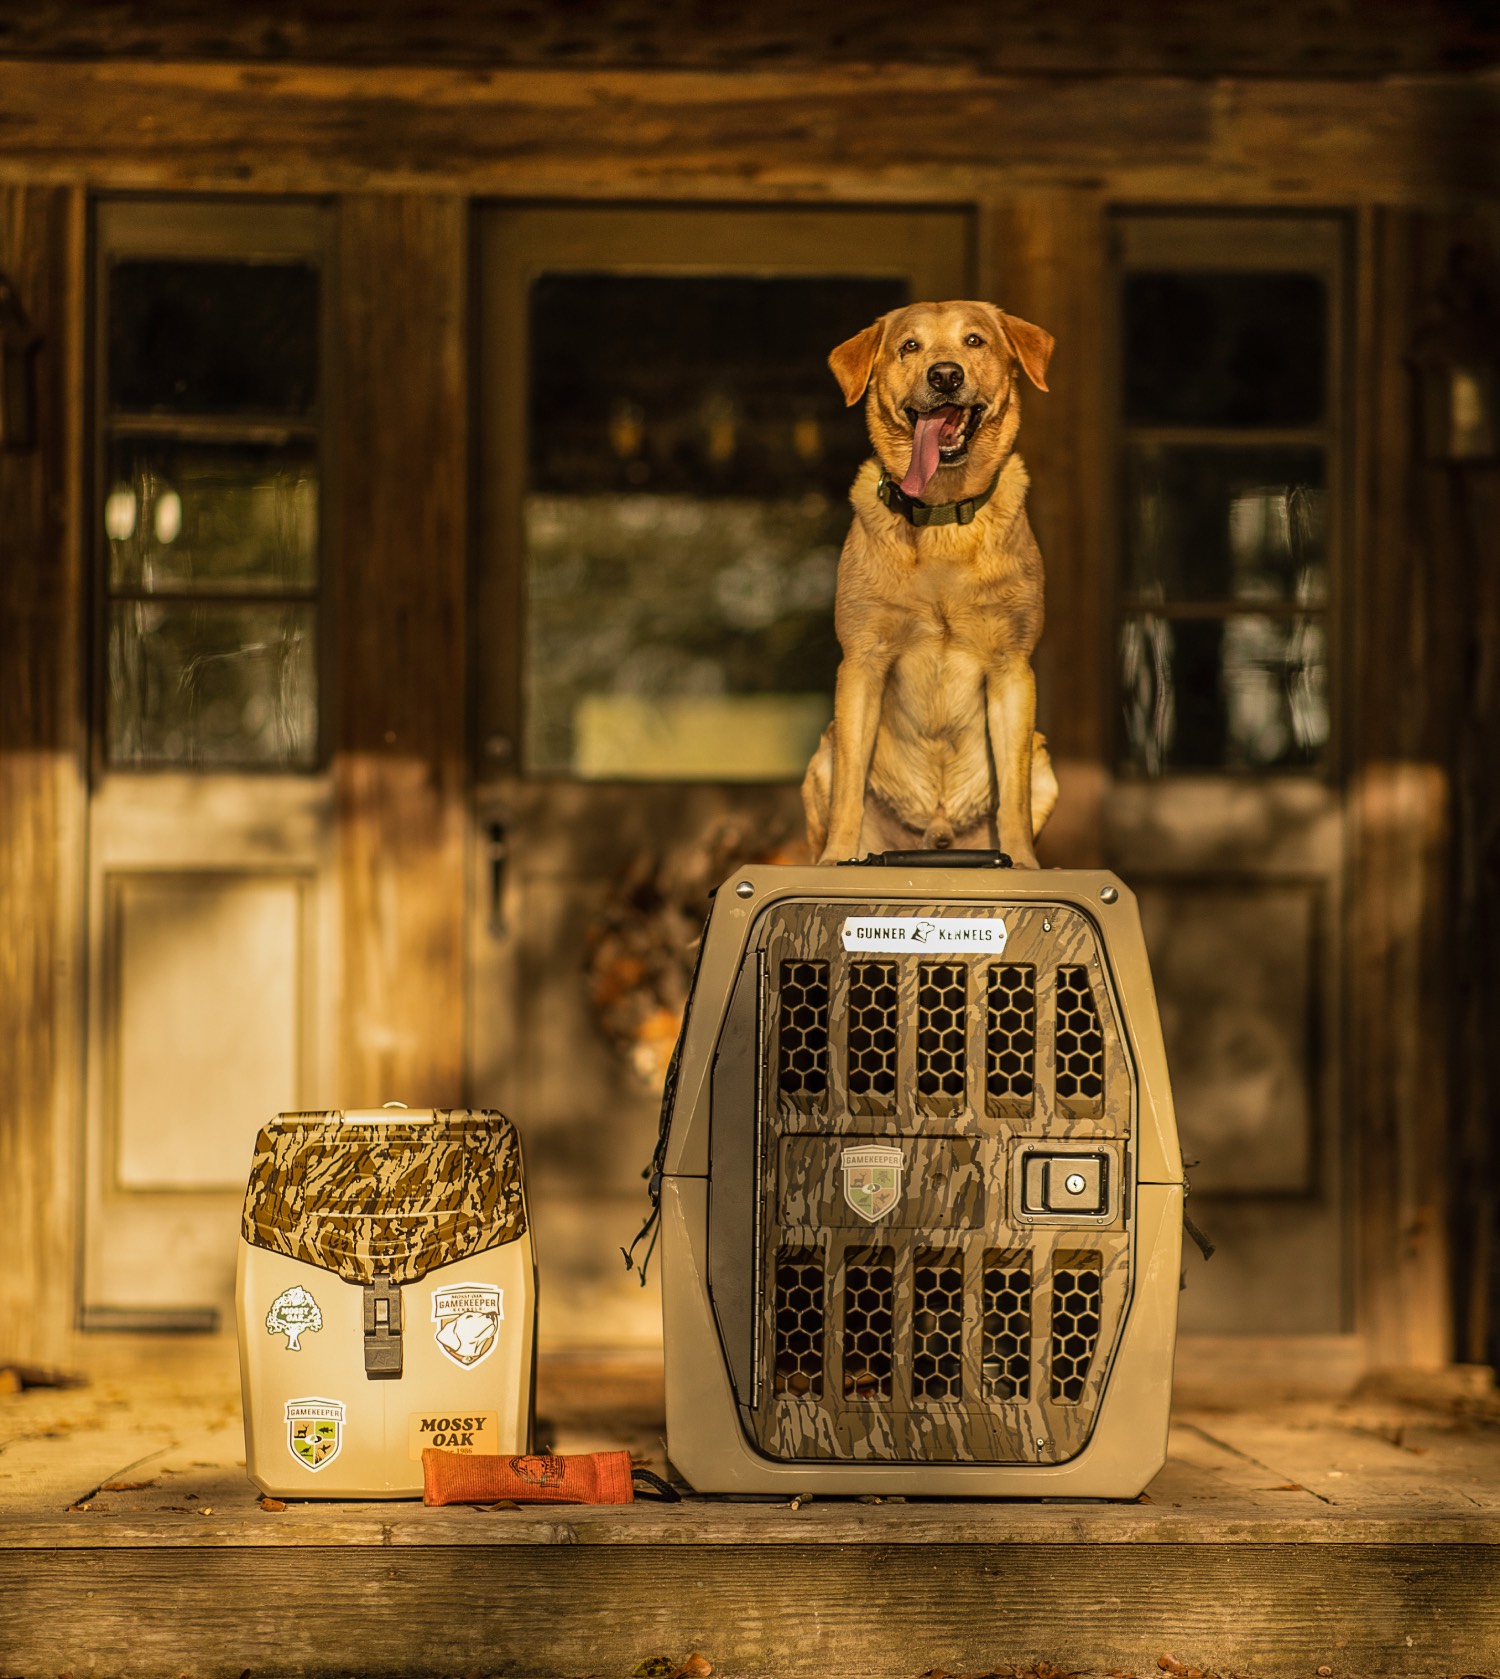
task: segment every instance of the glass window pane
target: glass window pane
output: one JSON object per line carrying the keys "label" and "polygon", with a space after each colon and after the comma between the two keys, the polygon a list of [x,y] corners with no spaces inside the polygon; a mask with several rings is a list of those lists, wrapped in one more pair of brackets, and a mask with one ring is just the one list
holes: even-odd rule
{"label": "glass window pane", "polygon": [[1313,766],[1321,763],[1329,735],[1329,697],[1325,629],[1321,616],[1277,618],[1252,613],[1211,620],[1174,620],[1151,614],[1128,616],[1122,625],[1119,647],[1122,701],[1129,762],[1150,776],[1170,770],[1259,770]]}
{"label": "glass window pane", "polygon": [[1321,277],[1305,273],[1134,272],[1124,280],[1125,406],[1127,423],[1139,425],[1305,426],[1320,424],[1326,409],[1327,294]]}
{"label": "glass window pane", "polygon": [[143,601],[116,601],[110,610],[107,673],[108,757],[113,765],[191,768],[308,767],[317,753],[316,713],[315,606],[310,604]]}
{"label": "glass window pane", "polygon": [[275,446],[180,443],[160,440],[124,439],[111,444],[103,513],[112,588],[149,591],[182,589],[274,592],[313,587],[317,581],[318,521],[318,477],[315,445],[308,441]]}
{"label": "glass window pane", "polygon": [[311,414],[317,396],[319,270],[309,263],[288,263],[130,259],[114,263],[109,276],[108,365],[110,405],[116,411],[207,415],[254,414],[296,417]]}
{"label": "glass window pane", "polygon": [[906,298],[900,280],[645,276],[545,276],[533,290],[527,562],[527,767],[597,777],[788,779],[800,777],[830,710],[838,650],[831,619],[837,556],[848,527],[848,486],[869,449],[860,409],[848,410],[825,361],[831,348]]}
{"label": "glass window pane", "polygon": [[1134,597],[1167,602],[1282,600],[1316,606],[1327,599],[1325,461],[1320,449],[1187,447],[1138,444],[1127,448],[1125,467],[1127,593]]}

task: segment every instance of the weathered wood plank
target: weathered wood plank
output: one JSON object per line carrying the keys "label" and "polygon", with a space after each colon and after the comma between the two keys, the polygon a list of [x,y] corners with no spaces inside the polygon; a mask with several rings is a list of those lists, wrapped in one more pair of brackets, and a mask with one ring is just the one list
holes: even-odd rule
{"label": "weathered wood plank", "polygon": [[1121,197],[1235,200],[1402,202],[1473,197],[1495,188],[1494,150],[1473,142],[1493,121],[1500,90],[1492,78],[1217,83],[1172,77],[1001,78],[961,67],[906,64],[714,71],[363,68],[112,61],[0,61],[1,167],[9,178],[78,178],[117,188],[250,187],[291,191],[437,187],[533,196],[624,193],[929,200],[1083,182]]}
{"label": "weathered wood plank", "polygon": [[603,64],[737,68],[750,63],[901,63],[918,51],[924,62],[962,64],[1006,72],[1106,74],[1155,70],[1182,75],[1395,75],[1494,62],[1500,51],[1500,32],[1482,8],[1413,0],[1313,13],[1289,0],[1270,0],[1251,8],[1121,8],[1107,0],[1071,0],[1067,6],[1040,10],[1026,0],[955,0],[923,18],[918,42],[904,8],[858,0],[826,13],[792,0],[759,0],[755,7],[708,8],[678,0],[642,8],[628,0],[594,0],[585,8],[560,8],[546,0],[511,0],[503,10],[472,7],[463,0],[426,0],[419,13],[375,0],[355,6],[305,0],[293,10],[266,0],[224,8],[210,0],[178,0],[169,10],[148,0],[7,0],[0,7],[0,40],[7,52],[49,58],[122,57],[362,64],[440,63],[477,69],[501,65]]}
{"label": "weathered wood plank", "polygon": [[1112,592],[1102,584],[1115,537],[1110,522],[1109,406],[1111,379],[1104,300],[1108,291],[1107,212],[1101,193],[1077,189],[999,199],[980,206],[981,289],[1010,312],[1046,328],[1057,340],[1045,395],[1025,389],[1021,449],[1032,479],[1028,511],[1047,569],[1046,626],[1036,658],[1040,726],[1046,733],[1061,785],[1060,803],[1045,832],[1043,862],[1052,866],[1103,866],[1102,801],[1112,749],[1110,729],[1113,701],[1104,691],[1112,633]]}
{"label": "weathered wood plank", "polygon": [[68,188],[0,187],[0,266],[39,339],[34,362],[35,446],[0,451],[0,1070],[0,1231],[4,1231],[4,1282],[0,1289],[0,1354],[46,1362],[66,1356],[72,1321],[72,1268],[76,1237],[74,1142],[79,1099],[84,785],[83,683],[79,657],[83,601],[78,525],[81,403],[82,197]]}
{"label": "weathered wood plank", "polygon": [[1500,1550],[1492,1547],[1301,1546],[845,1546],[610,1548],[559,1544],[529,1548],[335,1548],[299,1553],[295,1568],[273,1550],[242,1548],[193,1552],[0,1553],[0,1592],[8,1606],[5,1661],[11,1671],[236,1676],[246,1670],[294,1675],[501,1671],[541,1676],[623,1672],[648,1653],[702,1650],[725,1676],[905,1679],[933,1666],[966,1673],[1049,1661],[1068,1672],[1153,1671],[1161,1654],[1220,1672],[1293,1674],[1329,1664],[1340,1676],[1412,1679],[1487,1671],[1500,1655]]}
{"label": "weathered wood plank", "polygon": [[1437,733],[1447,726],[1424,703],[1431,672],[1450,656],[1430,638],[1428,534],[1413,517],[1413,386],[1407,357],[1414,343],[1418,303],[1414,255],[1421,217],[1389,209],[1364,219],[1364,290],[1356,316],[1360,333],[1356,403],[1367,418],[1354,471],[1355,545],[1350,561],[1361,606],[1349,619],[1348,775],[1350,1039],[1348,1061],[1359,1189],[1355,1220],[1358,1321],[1374,1365],[1436,1367],[1452,1357],[1446,1209],[1449,1118],[1441,931],[1449,888],[1445,875],[1449,791]]}
{"label": "weathered wood plank", "polygon": [[336,384],[338,477],[334,559],[337,746],[334,759],[343,955],[339,1105],[358,1106],[399,1099],[413,1106],[450,1105],[462,1100],[463,1078],[467,618],[466,212],[458,198],[355,195],[342,208]]}
{"label": "weathered wood plank", "polygon": [[[1149,1503],[929,1501],[868,1504],[828,1498],[792,1511],[788,1502],[688,1498],[680,1505],[637,1504],[619,1507],[424,1508],[414,1500],[349,1504],[291,1501],[283,1511],[266,1510],[243,1477],[231,1488],[219,1477],[181,1475],[151,1495],[102,1494],[88,1508],[0,1521],[0,1551],[159,1548],[178,1552],[251,1546],[304,1550],[333,1545],[391,1548],[576,1546],[758,1549],[814,1544],[875,1547],[944,1545],[1152,1547],[1347,1546],[1428,1548],[1435,1553],[1457,1546],[1500,1548],[1500,1504],[1430,1499],[1406,1511],[1325,1505],[1305,1491],[1270,1497],[1266,1474],[1252,1487],[1217,1489],[1204,1471],[1184,1458]],[[1188,1497],[1169,1502],[1167,1492],[1190,1489]]]}

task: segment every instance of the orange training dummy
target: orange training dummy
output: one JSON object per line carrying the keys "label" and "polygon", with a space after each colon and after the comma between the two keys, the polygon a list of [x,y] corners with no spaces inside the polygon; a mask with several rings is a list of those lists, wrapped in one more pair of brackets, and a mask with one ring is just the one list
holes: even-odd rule
{"label": "orange training dummy", "polygon": [[429,1447],[422,1452],[425,1506],[459,1503],[492,1503],[500,1501],[593,1504],[631,1503],[635,1495],[634,1479],[641,1479],[646,1495],[676,1501],[678,1495],[654,1474],[633,1467],[628,1450],[564,1456],[542,1454],[514,1455],[460,1454]]}

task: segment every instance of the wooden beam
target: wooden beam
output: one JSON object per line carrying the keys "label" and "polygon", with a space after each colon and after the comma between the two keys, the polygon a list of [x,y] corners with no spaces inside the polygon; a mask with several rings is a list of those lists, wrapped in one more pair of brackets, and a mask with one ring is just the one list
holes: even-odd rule
{"label": "wooden beam", "polygon": [[0,1355],[43,1360],[64,1357],[72,1330],[76,1225],[74,1152],[80,1109],[82,1021],[81,980],[85,736],[80,661],[83,592],[77,528],[83,255],[81,194],[64,188],[0,188],[0,265],[39,339],[35,357],[36,445],[0,451],[0,1070],[0,1221],[4,1258],[0,1266]]}
{"label": "wooden beam", "polygon": [[344,203],[341,218],[336,397],[336,505],[332,522],[336,751],[333,759],[342,933],[340,1102],[352,1106],[399,1100],[418,1106],[457,1104],[463,1092],[466,739],[467,329],[467,221],[464,203],[451,197],[358,195]]}
{"label": "wooden beam", "polygon": [[1429,530],[1415,502],[1413,384],[1408,361],[1417,326],[1416,253],[1421,217],[1389,209],[1363,219],[1365,294],[1360,300],[1357,403],[1367,419],[1355,483],[1355,548],[1349,619],[1348,771],[1349,905],[1349,1065],[1356,1202],[1355,1240],[1357,1317],[1374,1365],[1432,1367],[1453,1356],[1448,1178],[1452,1134],[1446,1010],[1451,999],[1440,942],[1450,885],[1445,874],[1451,790],[1440,737],[1451,721],[1428,700],[1434,676],[1453,655],[1431,636],[1435,613]]}
{"label": "wooden beam", "polygon": [[1113,713],[1110,662],[1114,532],[1110,521],[1111,361],[1107,340],[1108,271],[1106,205],[1097,191],[1074,190],[1027,194],[985,203],[980,215],[980,289],[1009,312],[1045,328],[1057,339],[1045,394],[1024,387],[1020,446],[1032,479],[1028,510],[1047,567],[1046,626],[1036,659],[1040,717],[1059,776],[1061,797],[1044,836],[1046,866],[1103,867],[1102,810],[1111,757],[1109,721]]}
{"label": "wooden beam", "polygon": [[1042,186],[1092,188],[1119,198],[1212,202],[1466,202],[1496,190],[1500,160],[1478,137],[1494,130],[1500,82],[1493,74],[1356,81],[1195,80],[1175,76],[1006,77],[961,67],[901,64],[731,71],[401,68],[61,60],[0,60],[1,179],[83,179],[107,189],[309,191],[436,188],[520,196],[630,196],[928,202],[991,196]]}
{"label": "wooden beam", "polygon": [[1487,1543],[900,1544],[872,1520],[867,1543],[578,1543],[568,1513],[554,1513],[554,1543],[499,1546],[476,1536],[464,1544],[345,1544],[287,1550],[277,1544],[0,1552],[0,1584],[9,1612],[6,1664],[13,1672],[128,1672],[143,1679],[233,1679],[247,1670],[308,1677],[359,1672],[522,1673],[543,1678],[627,1672],[645,1656],[704,1653],[720,1673],[798,1679],[908,1679],[920,1672],[1156,1673],[1165,1659],[1219,1673],[1310,1674],[1320,1665],[1368,1679],[1430,1679],[1430,1675],[1490,1672],[1500,1640],[1500,1547]]}

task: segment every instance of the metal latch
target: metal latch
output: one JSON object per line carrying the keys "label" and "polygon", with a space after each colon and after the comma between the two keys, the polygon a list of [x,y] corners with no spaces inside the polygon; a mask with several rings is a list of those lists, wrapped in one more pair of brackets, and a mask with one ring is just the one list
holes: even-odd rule
{"label": "metal latch", "polygon": [[402,1308],[400,1287],[390,1277],[378,1276],[363,1288],[364,1369],[368,1379],[397,1379],[403,1372],[402,1331]]}

